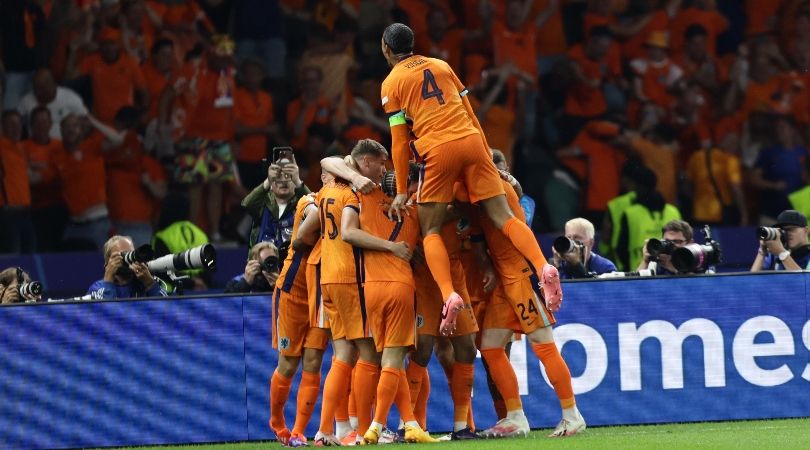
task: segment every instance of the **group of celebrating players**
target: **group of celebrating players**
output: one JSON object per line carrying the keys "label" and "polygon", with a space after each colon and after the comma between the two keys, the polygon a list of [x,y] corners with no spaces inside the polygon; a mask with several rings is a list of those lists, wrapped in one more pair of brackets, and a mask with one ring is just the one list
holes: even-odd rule
{"label": "group of celebrating players", "polygon": [[[279,363],[270,383],[270,426],[281,443],[293,447],[308,445],[304,433],[320,393],[321,363],[328,340],[332,341],[334,358],[324,384],[320,422],[314,445],[377,444],[391,439],[384,431],[392,404],[397,406],[406,442],[436,442],[425,430],[430,381],[426,367],[437,339],[445,336],[453,348],[446,368],[454,405],[454,428],[450,439],[526,436],[530,428],[522,407],[517,380],[505,350],[515,332],[525,334],[543,365],[562,407],[562,419],[550,437],[569,436],[585,430],[585,423],[576,406],[570,373],[553,340],[554,315],[563,300],[557,270],[547,263],[526,221],[513,186],[501,177],[461,82],[446,62],[413,54],[413,30],[399,23],[387,27],[382,38],[382,52],[393,69],[382,85],[382,103],[391,123],[393,172],[386,172],[387,150],[375,140],[361,140],[347,157],[323,159],[322,190],[301,199],[296,206],[293,244],[277,282],[273,302],[273,346],[279,350]],[[470,412],[474,362],[479,348],[500,398],[496,403],[500,421],[476,434]],[[292,430],[287,427],[283,413],[295,372],[302,361],[303,372],[298,391],[296,418]],[[349,420],[349,409],[355,410],[356,424]]]}

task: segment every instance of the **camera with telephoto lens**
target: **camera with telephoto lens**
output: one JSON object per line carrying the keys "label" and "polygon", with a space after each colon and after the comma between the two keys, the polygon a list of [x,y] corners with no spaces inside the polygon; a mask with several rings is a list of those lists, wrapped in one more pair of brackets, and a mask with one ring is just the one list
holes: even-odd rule
{"label": "camera with telephoto lens", "polygon": [[214,270],[216,266],[216,251],[212,244],[205,244],[174,254],[162,256],[147,262],[147,266],[150,271],[154,273],[172,273],[185,270],[202,269],[209,271]]}
{"label": "camera with telephoto lens", "polygon": [[693,243],[677,249],[672,254],[672,263],[679,273],[704,273],[713,266],[719,264],[722,260],[722,255],[719,243],[712,238],[710,228],[708,225],[704,227],[705,243],[701,244]]}
{"label": "camera with telephoto lens", "polygon": [[675,245],[672,241],[668,240],[661,240],[654,238],[650,238],[647,243],[647,251],[650,256],[650,261],[657,261],[660,255],[671,255],[675,249]]}
{"label": "camera with telephoto lens", "polygon": [[121,252],[122,259],[125,264],[128,265],[138,262],[143,263],[147,263],[154,258],[154,252],[151,246],[147,244],[145,244],[132,251]]}
{"label": "camera with telephoto lens", "polygon": [[579,241],[571,239],[565,236],[560,236],[555,239],[553,244],[553,248],[561,255],[569,253],[573,251],[582,249],[585,246]]}
{"label": "camera with telephoto lens", "polygon": [[268,273],[271,273],[279,270],[279,258],[274,255],[268,255],[261,263],[261,270]]}
{"label": "camera with telephoto lens", "polygon": [[787,235],[784,229],[779,228],[767,227],[759,227],[757,231],[759,239],[766,241],[776,240],[778,235],[783,245],[787,246]]}

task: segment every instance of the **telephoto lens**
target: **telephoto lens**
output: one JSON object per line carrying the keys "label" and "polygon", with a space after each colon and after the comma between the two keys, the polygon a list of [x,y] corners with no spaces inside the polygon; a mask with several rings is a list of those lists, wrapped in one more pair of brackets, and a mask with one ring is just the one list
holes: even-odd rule
{"label": "telephoto lens", "polygon": [[128,265],[135,263],[135,262],[146,263],[152,260],[154,256],[154,252],[151,246],[147,244],[144,244],[133,251],[129,251],[121,253],[124,263]]}
{"label": "telephoto lens", "polygon": [[18,285],[18,292],[20,296],[27,299],[31,299],[39,296],[42,292],[42,284],[37,281],[31,281],[33,282],[28,282]]}
{"label": "telephoto lens", "polygon": [[766,241],[775,240],[780,230],[776,228],[768,227],[758,227],[758,235],[759,239]]}
{"label": "telephoto lens", "polygon": [[576,249],[579,245],[577,242],[565,236],[560,236],[555,239],[553,245],[554,249],[560,254],[566,254]]}
{"label": "telephoto lens", "polygon": [[279,266],[279,259],[276,255],[271,255],[262,260],[261,267],[262,271],[270,273],[278,270]]}

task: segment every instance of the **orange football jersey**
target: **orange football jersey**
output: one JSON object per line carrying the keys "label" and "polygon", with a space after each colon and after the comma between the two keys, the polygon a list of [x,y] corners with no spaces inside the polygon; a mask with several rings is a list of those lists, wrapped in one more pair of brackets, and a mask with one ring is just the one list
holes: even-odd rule
{"label": "orange football jersey", "polygon": [[403,112],[405,117],[399,120],[410,121],[416,140],[411,143],[420,155],[424,155],[430,150],[440,144],[478,133],[461,99],[468,92],[447,63],[439,59],[414,55],[404,59],[396,64],[384,81],[381,90],[382,104],[386,113],[392,116],[392,126],[398,113]]}
{"label": "orange football jersey", "polygon": [[[306,298],[307,292],[305,273],[306,255],[300,251],[296,251],[290,246],[281,272],[277,280],[276,288],[300,298]],[[307,195],[300,198],[296,206],[293,225],[292,236],[297,236],[299,225],[302,223],[306,216],[305,212],[308,207],[315,204],[314,196]]]}
{"label": "orange football jersey", "polygon": [[[415,208],[411,208],[410,215],[405,215],[401,221],[389,219],[386,213],[391,200],[377,187],[371,193],[360,195],[360,223],[361,229],[377,237],[395,242],[404,242],[413,250],[419,240],[420,231]],[[413,276],[410,263],[386,251],[374,251],[363,249],[362,258],[365,270],[365,282],[378,281],[393,281],[405,283],[414,287]]]}
{"label": "orange football jersey", "polygon": [[349,185],[339,182],[325,186],[319,193],[318,205],[321,225],[321,259],[323,263],[321,267],[321,284],[340,283],[356,283],[358,272],[356,256],[353,246],[343,241],[341,233],[342,213],[344,208],[353,208],[359,212],[359,198]]}

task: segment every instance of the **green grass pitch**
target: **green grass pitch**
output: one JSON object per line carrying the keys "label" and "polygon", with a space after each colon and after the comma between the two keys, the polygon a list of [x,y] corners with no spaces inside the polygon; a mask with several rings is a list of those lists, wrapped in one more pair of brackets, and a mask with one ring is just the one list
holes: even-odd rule
{"label": "green grass pitch", "polygon": [[[436,444],[391,444],[382,447],[390,450],[399,449],[415,450],[430,449],[467,450],[490,449],[504,450],[515,449],[603,449],[607,448],[632,450],[689,449],[695,448],[708,449],[810,449],[810,418],[771,420],[630,426],[600,427],[590,428],[580,435],[562,439],[551,439],[544,437],[552,430],[546,429],[533,432],[528,438],[453,442],[443,442]],[[278,442],[262,442],[236,443],[159,447],[137,447],[137,449],[198,450],[263,450],[284,448]]]}

